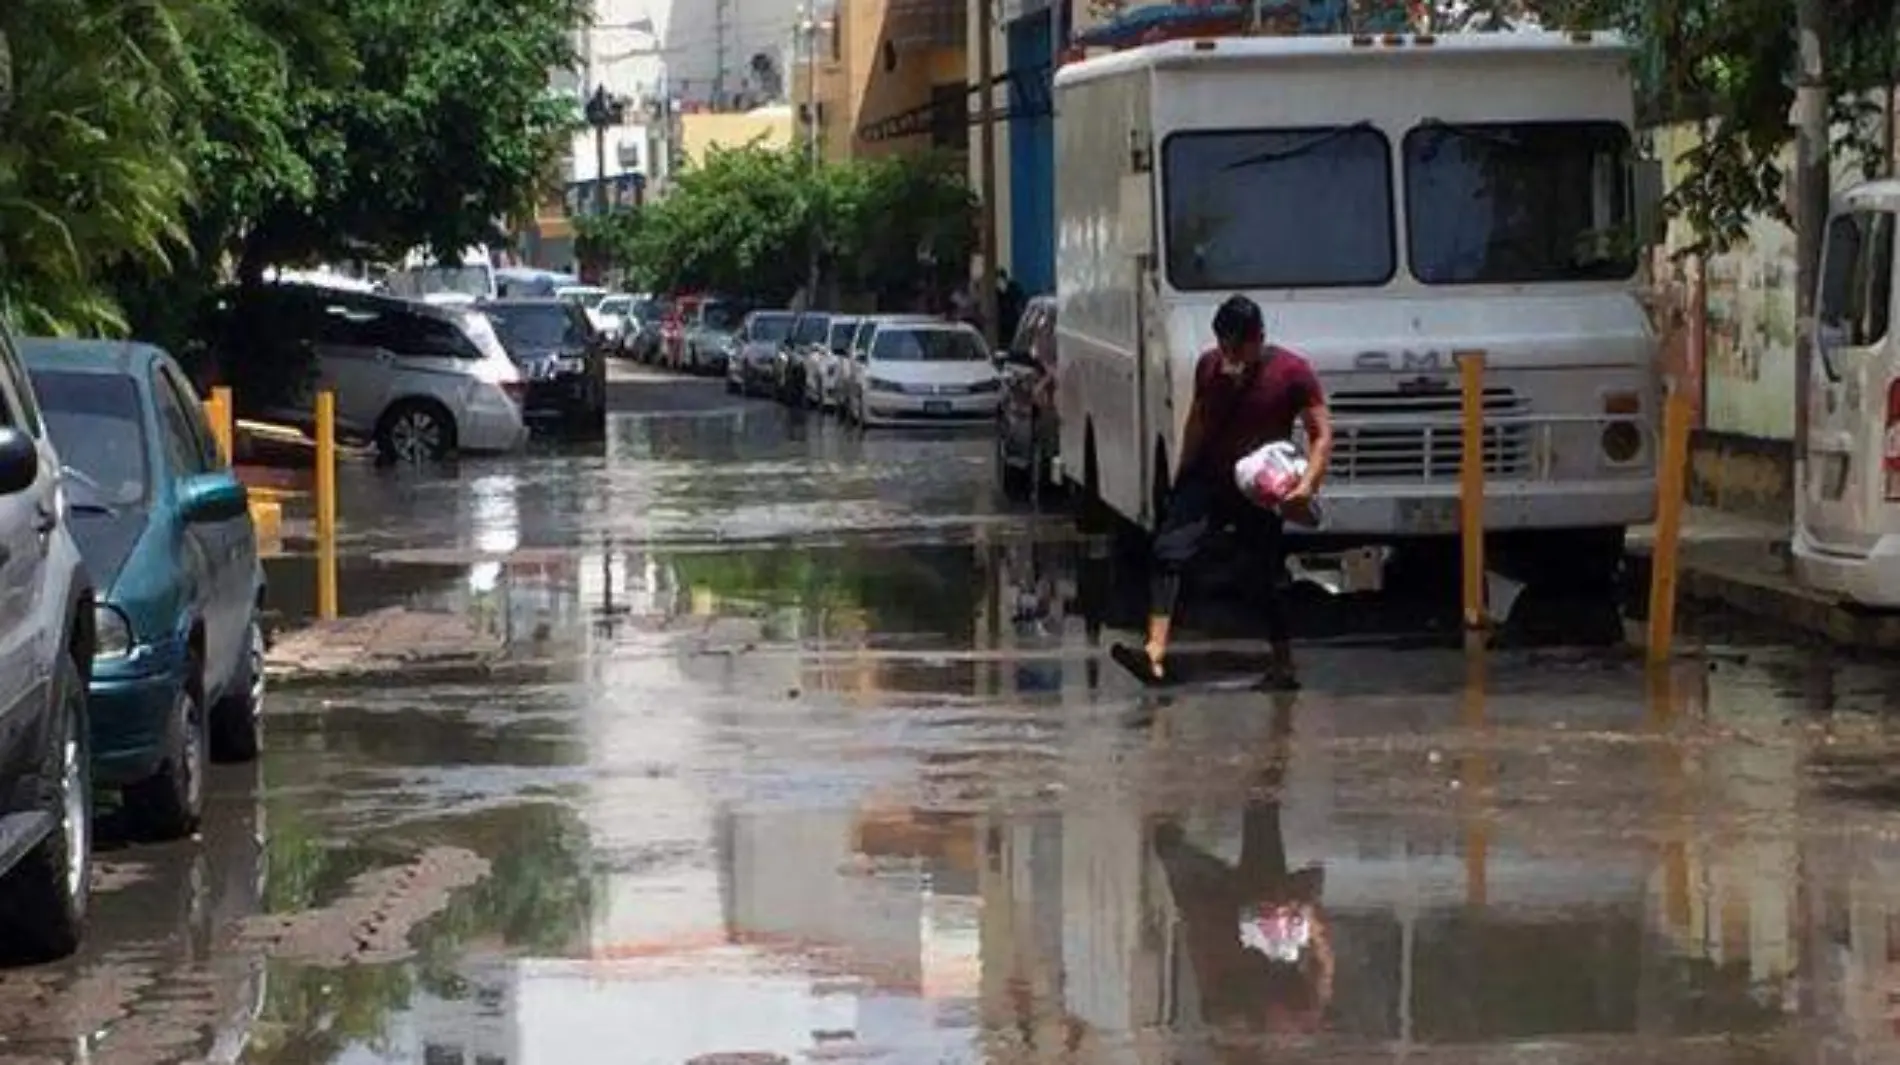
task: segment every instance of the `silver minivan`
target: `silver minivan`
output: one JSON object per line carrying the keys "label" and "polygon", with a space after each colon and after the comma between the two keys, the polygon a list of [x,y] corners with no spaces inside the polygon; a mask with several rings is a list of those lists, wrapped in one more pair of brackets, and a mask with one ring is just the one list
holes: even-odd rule
{"label": "silver minivan", "polygon": [[228,365],[240,411],[262,419],[308,427],[314,423],[314,395],[323,389],[334,393],[338,436],[373,442],[384,460],[422,461],[458,452],[506,452],[523,446],[529,434],[523,416],[526,382],[484,314],[475,306],[435,305],[379,295],[287,283],[244,295],[232,308],[225,356],[268,353],[262,349],[289,344],[311,355],[312,378],[274,389],[278,394],[260,401],[246,395],[244,369]]}

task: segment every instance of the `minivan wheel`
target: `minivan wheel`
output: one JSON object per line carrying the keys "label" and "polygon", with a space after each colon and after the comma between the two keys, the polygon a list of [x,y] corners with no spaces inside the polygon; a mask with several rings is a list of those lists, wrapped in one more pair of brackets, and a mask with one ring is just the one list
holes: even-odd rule
{"label": "minivan wheel", "polygon": [[72,656],[61,655],[55,679],[56,729],[48,761],[48,784],[45,809],[56,818],[54,831],[0,880],[0,954],[11,960],[42,962],[64,957],[79,949],[91,887],[92,788],[85,680]]}
{"label": "minivan wheel", "polygon": [[248,636],[245,670],[239,687],[224,697],[213,709],[210,716],[210,753],[213,760],[226,763],[243,763],[255,760],[261,750],[263,727],[263,707],[265,695],[267,643],[261,621],[253,616]]}
{"label": "minivan wheel", "polygon": [[195,832],[201,820],[204,803],[203,794],[208,761],[208,735],[196,662],[190,679],[176,692],[169,728],[168,748],[156,774],[125,789],[126,807],[152,838],[163,840],[183,838]]}
{"label": "minivan wheel", "polygon": [[387,461],[417,462],[438,460],[453,452],[455,444],[455,431],[452,416],[437,403],[423,400],[405,400],[391,407],[382,418],[375,434],[380,456]]}

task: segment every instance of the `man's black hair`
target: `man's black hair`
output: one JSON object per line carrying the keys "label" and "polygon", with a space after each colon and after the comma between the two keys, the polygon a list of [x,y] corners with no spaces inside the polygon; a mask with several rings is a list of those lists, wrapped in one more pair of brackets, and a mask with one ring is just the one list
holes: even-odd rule
{"label": "man's black hair", "polygon": [[1264,321],[1263,314],[1258,304],[1247,296],[1235,294],[1226,299],[1219,308],[1214,318],[1213,329],[1217,340],[1224,344],[1230,344],[1264,338]]}

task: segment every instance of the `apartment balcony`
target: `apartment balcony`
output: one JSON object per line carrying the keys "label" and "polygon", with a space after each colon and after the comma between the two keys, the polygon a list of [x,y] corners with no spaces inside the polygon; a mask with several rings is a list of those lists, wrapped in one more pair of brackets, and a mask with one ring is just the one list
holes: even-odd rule
{"label": "apartment balcony", "polygon": [[899,50],[961,50],[967,46],[969,9],[966,0],[889,0],[886,18],[886,38]]}

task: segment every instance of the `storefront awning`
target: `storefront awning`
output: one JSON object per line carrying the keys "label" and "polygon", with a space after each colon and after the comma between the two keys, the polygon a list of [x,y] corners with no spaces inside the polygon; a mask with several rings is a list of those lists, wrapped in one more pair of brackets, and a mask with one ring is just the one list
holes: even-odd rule
{"label": "storefront awning", "polygon": [[[868,143],[927,134],[943,126],[952,127],[978,123],[983,117],[980,108],[971,108],[971,98],[980,95],[976,85],[967,85],[963,95],[947,95],[931,102],[861,124],[858,130],[858,137]],[[1007,104],[995,117],[998,122],[1052,114],[1051,80],[1054,64],[1045,63],[1016,68],[991,78],[991,86],[1008,83]]]}
{"label": "storefront awning", "polygon": [[1238,32],[1244,28],[1249,9],[1238,3],[1208,4],[1175,3],[1144,6],[1077,35],[1074,44],[1084,47],[1125,47],[1137,44],[1150,32],[1223,34]]}
{"label": "storefront awning", "polygon": [[[1313,34],[1410,32],[1421,13],[1415,0],[1257,0],[1263,32],[1275,34]],[[1252,0],[1242,2],[1157,4],[1143,7],[1076,36],[1076,46],[1119,48],[1141,44],[1151,33],[1167,37],[1232,35],[1246,32],[1255,10]]]}

